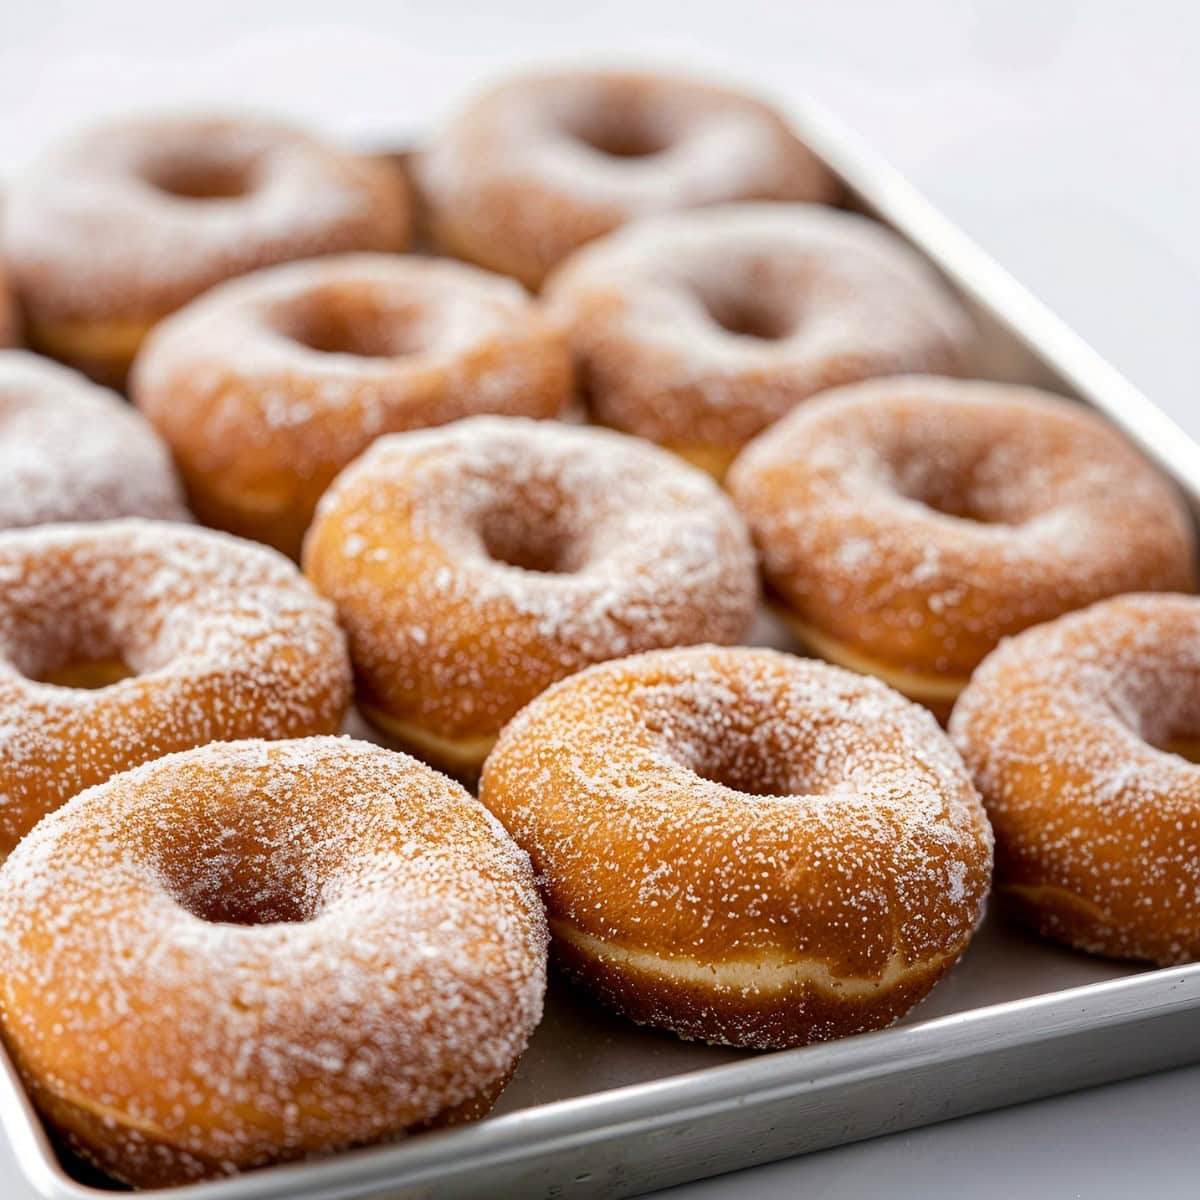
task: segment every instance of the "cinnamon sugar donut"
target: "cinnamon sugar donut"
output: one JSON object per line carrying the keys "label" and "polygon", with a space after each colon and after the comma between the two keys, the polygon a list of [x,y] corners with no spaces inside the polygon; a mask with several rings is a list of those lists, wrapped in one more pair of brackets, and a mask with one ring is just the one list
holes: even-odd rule
{"label": "cinnamon sugar donut", "polygon": [[1001,646],[978,669],[954,710],[950,731],[974,776],[996,829],[998,891],[1015,914],[1043,935],[1092,953],[1170,964],[1200,959],[1200,644],[1200,601],[1192,596],[1124,595],[1027,631]]}
{"label": "cinnamon sugar donut", "polygon": [[1191,590],[1195,579],[1194,535],[1188,514],[1173,488],[1108,424],[1079,405],[1027,387],[914,377],[880,380],[835,391],[810,402],[750,445],[729,474],[729,489],[756,537],[767,582],[800,639],[822,657],[877,676],[944,715],[976,666],[1005,636],[1105,597],[1130,590]]}
{"label": "cinnamon sugar donut", "polygon": [[410,758],[347,739],[217,744],[160,759],[92,788],[43,821],[0,870],[0,990],[4,1041],[37,1107],[73,1148],[119,1180],[139,1186],[166,1186],[375,1141],[483,1110],[506,1080],[540,1016],[545,982],[546,924],[527,860],[487,811],[462,788]]}
{"label": "cinnamon sugar donut", "polygon": [[132,382],[134,399],[171,445],[197,515],[207,523],[271,544],[296,557],[317,500],[336,474],[380,434],[439,424],[481,412],[555,417],[571,395],[571,366],[564,339],[545,322],[517,284],[461,264],[428,259],[360,255],[277,267],[219,287],[156,329],[138,361]]}
{"label": "cinnamon sugar donut", "polygon": [[401,176],[383,164],[339,151],[288,125],[250,117],[161,117],[113,122],[76,137],[51,152],[13,189],[7,217],[7,244],[14,283],[23,303],[32,345],[106,382],[120,384],[143,337],[158,320],[218,282],[267,264],[335,252],[402,249],[408,237],[409,210]]}
{"label": "cinnamon sugar donut", "polygon": [[633,1021],[671,1029],[682,1037],[760,1048],[796,1045],[887,1025],[921,999],[963,952],[981,916],[991,871],[991,835],[982,807],[958,756],[931,716],[877,681],[773,651],[709,646],[650,653],[594,667],[553,686],[507,725],[484,767],[479,795],[529,853],[547,905],[556,954],[567,973]]}
{"label": "cinnamon sugar donut", "polygon": [[637,217],[716,203],[757,199],[832,201],[839,190],[831,173],[792,133],[774,110],[745,94],[685,78],[621,71],[590,70],[522,75],[480,95],[416,162],[416,179],[428,208],[434,238],[455,255],[516,277],[535,288],[551,268],[579,245]]}
{"label": "cinnamon sugar donut", "polygon": [[63,521],[90,521],[125,516],[139,516],[179,521],[190,520],[168,451],[147,422],[118,397],[70,370],[24,351],[0,351],[0,529]]}
{"label": "cinnamon sugar donut", "polygon": [[512,419],[476,418],[436,430],[384,438],[340,476],[321,503],[305,547],[304,568],[318,590],[332,599],[347,632],[358,681],[360,711],[394,738],[435,762],[468,776],[477,771],[502,724],[549,684],[591,663],[648,648],[708,640],[730,642],[740,639],[753,619],[757,595],[755,563],[746,533],[731,506],[709,479],[646,443],[603,431]]}
{"label": "cinnamon sugar donut", "polygon": [[743,444],[818,390],[872,376],[920,370],[959,374],[968,363],[973,332],[969,318],[931,269],[891,232],[862,216],[812,206],[759,204],[726,207],[660,218],[626,228],[574,255],[546,285],[550,313],[568,329],[592,413],[599,422],[660,442],[720,477]]}
{"label": "cinnamon sugar donut", "polygon": [[190,527],[134,519],[81,525],[52,525],[0,533],[0,858],[43,816],[81,790],[148,759],[210,741],[252,736],[280,738],[335,731],[349,702],[350,679],[344,641],[328,605],[316,596],[291,564],[268,549]]}

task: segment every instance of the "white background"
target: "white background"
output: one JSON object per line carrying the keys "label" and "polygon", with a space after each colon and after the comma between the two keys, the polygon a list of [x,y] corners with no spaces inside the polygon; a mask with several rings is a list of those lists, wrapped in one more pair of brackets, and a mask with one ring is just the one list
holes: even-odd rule
{"label": "white background", "polygon": [[[255,107],[294,116],[339,134],[426,128],[481,78],[520,62],[551,58],[630,59],[719,72],[787,99],[810,93],[863,134],[969,233],[1194,434],[1200,435],[1200,153],[1196,152],[1200,109],[1200,4],[1147,0],[1137,4],[1056,0],[901,0],[694,0],[682,3],[529,0],[502,4],[442,2],[154,2],[64,3],[0,0],[0,172],[14,171],[50,138],[107,112],[153,107]],[[677,1190],[679,1198],[867,1197],[1108,1197],[1194,1195],[1200,1175],[1196,1117],[1200,1069],[1193,1069],[851,1147]],[[0,1198],[19,1197],[5,1150],[0,1146]]]}

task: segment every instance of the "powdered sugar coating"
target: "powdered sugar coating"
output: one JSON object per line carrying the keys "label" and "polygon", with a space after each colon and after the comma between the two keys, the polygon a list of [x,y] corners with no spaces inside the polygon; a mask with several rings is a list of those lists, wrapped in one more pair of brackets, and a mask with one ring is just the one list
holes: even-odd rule
{"label": "powdered sugar coating", "polygon": [[[788,993],[774,1017],[758,1008],[753,965],[761,961],[807,964],[841,978],[868,982],[961,951],[981,916],[990,874],[991,833],[961,760],[929,714],[873,679],[769,650],[704,646],[650,653],[593,667],[552,687],[510,721],[485,765],[479,794],[531,856],[552,920],[623,950],[651,950],[669,964],[744,965],[751,980],[741,989],[710,989],[709,1028],[685,1023],[682,1032],[750,1045],[778,1044],[778,1026],[794,1021],[813,996]],[[660,1022],[679,1029],[669,1004],[663,1003]],[[836,1025],[808,1029],[810,1037],[830,1036]]]}
{"label": "powdered sugar coating", "polygon": [[532,72],[481,93],[417,161],[416,172],[438,238],[457,254],[537,285],[548,270],[579,245],[633,219],[667,211],[746,199],[832,200],[838,188],[833,177],[769,107],[747,95],[686,78],[617,71]]}
{"label": "powdered sugar coating", "polygon": [[[40,817],[86,787],[151,758],[205,742],[247,736],[279,738],[336,731],[349,701],[350,680],[344,640],[330,606],[314,594],[292,564],[271,550],[222,535],[185,526],[132,519],[83,525],[52,525],[0,533],[0,854],[6,853]],[[107,661],[123,663],[133,675],[96,691],[37,682],[72,664]]]}
{"label": "powdered sugar coating", "polygon": [[321,592],[333,599],[348,635],[361,693],[370,705],[445,737],[490,735],[547,685],[591,663],[652,647],[708,640],[737,641],[750,626],[757,596],[756,570],[748,536],[731,506],[709,478],[649,445],[607,431],[515,419],[479,417],[434,430],[383,438],[342,474],[322,500],[305,549],[305,570]]}
{"label": "powdered sugar coating", "polygon": [[34,1099],[77,1149],[119,1178],[144,1186],[180,1182],[396,1136],[501,1084],[540,1017],[545,981],[546,930],[528,861],[485,809],[458,786],[408,757],[346,738],[310,738],[296,741],[217,744],[160,759],[92,788],[43,821],[0,870],[0,966],[4,1038]]}
{"label": "powdered sugar coating", "polygon": [[979,667],[955,708],[949,728],[975,778],[996,830],[998,880],[1026,918],[1045,934],[1092,952],[1170,963],[1200,958],[1200,766],[1168,748],[1200,744],[1200,598],[1163,594],[1121,596],[1027,631],[1006,642]]}
{"label": "powdered sugar coating", "polygon": [[297,554],[317,499],[338,471],[381,434],[440,424],[483,411],[545,418],[557,415],[571,394],[571,366],[564,338],[547,324],[519,285],[463,264],[409,256],[353,255],[275,267],[215,289],[158,327],[136,364],[132,385],[134,399],[173,447],[199,515],[209,522]]}
{"label": "powdered sugar coating", "polygon": [[548,312],[568,328],[592,411],[602,422],[672,446],[736,448],[818,390],[871,376],[922,370],[959,373],[968,363],[974,332],[966,313],[927,264],[887,229],[861,216],[812,205],[752,204],[726,206],[634,223],[572,256],[546,285]]}
{"label": "powdered sugar coating", "polygon": [[115,394],[95,386],[74,372],[24,351],[0,351],[0,480],[0,528],[17,528],[59,521],[90,521],[127,516],[137,516],[187,522],[191,520],[167,449],[145,421]]}
{"label": "powdered sugar coating", "polygon": [[877,660],[907,670],[964,679],[1002,637],[1115,593],[1132,590],[1190,590],[1195,580],[1194,536],[1189,516],[1172,486],[1109,425],[1080,406],[1028,387],[908,376],[867,382],[818,396],[752,443],[737,460],[728,478],[732,496],[754,532],[768,584],[801,621]]}
{"label": "powdered sugar coating", "polygon": [[114,121],[76,136],[48,153],[12,190],[6,218],[6,238],[13,278],[32,322],[159,318],[219,281],[270,263],[334,252],[401,249],[408,235],[408,207],[400,180],[376,164],[340,152],[285,124],[253,117],[177,116]]}

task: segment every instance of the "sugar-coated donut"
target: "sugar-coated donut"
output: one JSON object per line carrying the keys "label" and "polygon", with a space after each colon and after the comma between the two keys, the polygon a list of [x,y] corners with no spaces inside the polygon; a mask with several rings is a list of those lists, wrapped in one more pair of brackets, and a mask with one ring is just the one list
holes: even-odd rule
{"label": "sugar-coated donut", "polygon": [[704,641],[737,642],[753,620],[757,596],[755,564],[748,537],[732,506],[708,478],[646,443],[605,431],[515,419],[476,418],[435,430],[384,438],[342,474],[322,500],[305,548],[304,568],[318,590],[332,599],[347,633],[358,682],[360,709],[374,724],[428,759],[465,775],[476,772],[503,723],[549,684],[594,662],[650,648]]}
{"label": "sugar-coated donut", "polygon": [[750,445],[731,470],[728,487],[755,535],[768,584],[799,637],[811,649],[834,662],[874,674],[945,716],[972,671],[1002,638],[1105,597],[1131,590],[1191,590],[1195,579],[1194,537],[1189,516],[1174,489],[1110,425],[1080,406],[1032,388],[909,376],[843,388],[809,402]]}
{"label": "sugar-coated donut", "polygon": [[538,417],[555,417],[571,396],[571,365],[564,338],[548,324],[516,283],[465,265],[423,258],[359,255],[276,267],[224,285],[162,324],[139,357],[131,385],[137,403],[173,447],[195,511],[204,522],[263,541],[296,556],[318,498],[338,472],[380,434],[436,425],[483,412]]}
{"label": "sugar-coated donut", "polygon": [[257,736],[279,738],[334,732],[349,703],[350,675],[344,640],[329,604],[317,597],[290,562],[264,547],[188,526],[131,519],[0,532],[0,858],[41,818],[81,790],[151,758],[211,741]]}
{"label": "sugar-coated donut", "polygon": [[546,929],[528,860],[482,805],[451,781],[408,757],[348,739],[218,743],[160,759],[92,788],[43,821],[0,870],[0,990],[4,1041],[40,1112],[69,1144],[114,1177],[138,1186],[166,1186],[398,1136],[420,1127],[480,1113],[504,1084],[540,1016],[545,983]]}
{"label": "sugar-coated donut", "polygon": [[454,254],[537,286],[551,268],[578,246],[633,219],[664,212],[738,200],[833,201],[839,188],[829,170],[798,140],[774,110],[746,94],[691,79],[623,71],[585,70],[523,75],[481,94],[416,162],[415,173],[436,241]]}
{"label": "sugar-coated donut", "polygon": [[1183,595],[1149,594],[1120,596],[1029,630],[1001,646],[979,668],[954,709],[950,731],[977,783],[996,832],[998,894],[1016,915],[1044,935],[1092,953],[1170,964],[1200,959],[1200,644],[1200,599]]}
{"label": "sugar-coated donut", "polygon": [[969,360],[974,329],[967,314],[918,255],[884,227],[858,215],[810,205],[735,205],[664,217],[625,228],[574,255],[546,285],[550,313],[568,329],[591,412],[602,423],[660,442],[720,477],[743,444],[817,391],[868,377],[906,371],[962,372]]}
{"label": "sugar-coated donut", "polygon": [[981,916],[991,872],[991,832],[963,764],[932,716],[878,682],[831,666],[763,649],[695,647],[650,653],[593,667],[550,688],[507,725],[483,769],[480,796],[530,855],[548,908],[556,956],[570,975],[623,1015],[691,1038],[761,1048],[802,1044],[887,1025],[920,1000],[963,952]]}
{"label": "sugar-coated donut", "polygon": [[89,382],[84,376],[25,351],[0,350],[0,529],[67,521],[93,521],[129,515],[179,521],[190,519],[168,450],[147,422],[118,396]]}
{"label": "sugar-coated donut", "polygon": [[114,122],[78,135],[50,153],[14,186],[6,217],[10,272],[24,309],[30,344],[108,383],[120,384],[143,337],[158,320],[223,279],[269,264],[321,254],[362,250],[399,251],[408,239],[409,206],[401,176],[379,162],[345,153],[287,125],[255,118],[162,117]]}

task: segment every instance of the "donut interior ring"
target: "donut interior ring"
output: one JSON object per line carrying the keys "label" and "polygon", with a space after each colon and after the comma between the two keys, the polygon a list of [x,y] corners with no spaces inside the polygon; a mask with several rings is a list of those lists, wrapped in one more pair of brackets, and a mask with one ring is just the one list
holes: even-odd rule
{"label": "donut interior ring", "polygon": [[342,474],[323,499],[305,547],[304,567],[319,591],[332,599],[349,637],[361,712],[393,737],[459,774],[477,771],[502,724],[549,684],[593,662],[653,647],[708,640],[737,641],[752,623],[757,597],[756,567],[747,536],[731,505],[709,479],[647,444],[609,432],[552,423],[481,417],[437,429],[382,439]]}
{"label": "donut interior ring", "polygon": [[636,223],[596,242],[571,257],[546,283],[547,310],[568,332],[591,413],[599,422],[661,443],[720,477],[743,444],[819,390],[873,376],[913,370],[960,374],[969,364],[975,335],[969,316],[927,264],[889,230],[861,216],[811,205],[757,204],[724,206]]}
{"label": "donut interior ring", "polygon": [[1121,596],[1032,629],[1005,643],[980,666],[955,708],[949,728],[976,781],[997,833],[997,889],[1009,909],[1041,934],[1088,952],[1167,965],[1200,959],[1200,611],[1200,598],[1158,594]]}
{"label": "donut interior ring", "polygon": [[248,117],[166,117],[112,122],[77,136],[49,153],[13,188],[7,214],[6,242],[12,279],[23,304],[31,345],[118,386],[145,335],[157,321],[222,280],[274,263],[348,251],[398,251],[408,242],[409,214],[402,176],[379,162],[340,152],[285,124]]}
{"label": "donut interior ring", "polygon": [[88,521],[133,516],[185,522],[191,521],[168,450],[146,421],[118,396],[90,383],[81,375],[25,351],[0,351],[0,530],[55,522]]}
{"label": "donut interior ring", "polygon": [[483,412],[544,418],[556,416],[572,395],[571,365],[564,338],[547,323],[517,284],[462,264],[408,256],[352,255],[276,267],[221,286],[162,324],[139,357],[131,385],[136,402],[173,448],[194,509],[204,522],[266,542],[296,557],[318,499],[335,475],[381,434],[440,424]]}
{"label": "donut interior ring", "polygon": [[479,795],[530,855],[547,905],[556,956],[570,976],[624,1016],[690,1038],[760,1048],[796,1045],[886,1025],[922,997],[962,953],[981,916],[991,871],[991,836],[982,807],[960,760],[931,716],[879,683],[830,666],[761,649],[697,647],[646,654],[593,667],[550,688],[509,723],[484,766]]}
{"label": "donut interior ring", "polygon": [[1107,596],[1131,590],[1192,590],[1196,577],[1192,522],[1177,492],[1113,427],[1078,404],[1024,386],[918,377],[868,381],[815,398],[753,442],[734,465],[728,480],[731,493],[754,533],[768,587],[803,644],[832,661],[876,675],[945,716],[973,669],[1003,638]]}
{"label": "donut interior ring", "polygon": [[206,742],[252,736],[279,738],[335,732],[348,706],[351,681],[344,640],[331,611],[286,559],[262,547],[187,526],[136,520],[123,520],[0,532],[0,858],[42,817],[83,789],[149,759]]}
{"label": "donut interior ring", "polygon": [[480,95],[415,162],[416,181],[427,205],[435,241],[456,255],[538,286],[549,270],[581,244],[632,220],[663,212],[740,200],[800,200],[830,203],[838,193],[837,181],[771,108],[745,94],[684,78],[600,70],[533,74],[514,79]]}
{"label": "donut interior ring", "polygon": [[545,979],[546,923],[527,861],[485,809],[459,786],[408,757],[347,739],[311,738],[296,741],[223,743],[161,758],[85,792],[39,825],[0,871],[0,987],[4,1041],[43,1116],[83,1155],[123,1182],[152,1187],[177,1184],[389,1138],[484,1107],[509,1076],[541,1014]]}

